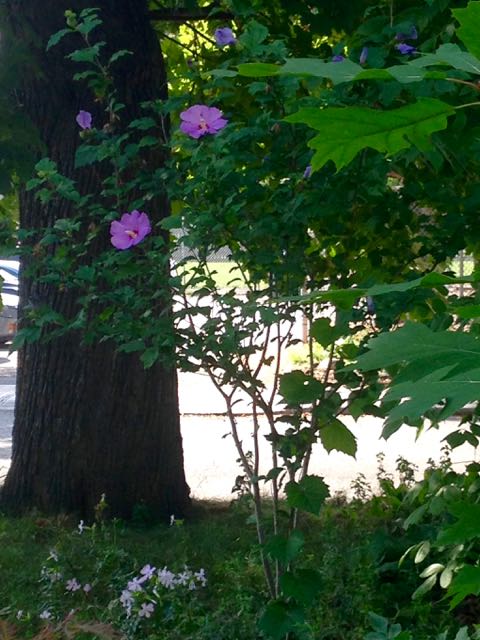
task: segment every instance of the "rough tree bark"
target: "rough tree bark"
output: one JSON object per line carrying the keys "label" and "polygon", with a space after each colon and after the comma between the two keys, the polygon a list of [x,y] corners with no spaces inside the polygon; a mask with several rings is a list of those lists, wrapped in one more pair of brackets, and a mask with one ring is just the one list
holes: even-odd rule
{"label": "rough tree bark", "polygon": [[[47,344],[40,342],[24,346],[19,355],[12,463],[1,494],[2,505],[18,509],[37,508],[46,513],[75,512],[88,519],[104,492],[112,515],[129,517],[136,504],[143,504],[158,515],[180,514],[188,507],[189,493],[184,474],[175,368],[158,364],[145,371],[135,354],[117,354],[111,343],[92,346],[83,345],[81,335],[70,334]],[[77,175],[72,166],[79,137],[74,115],[93,101],[90,91],[72,80],[73,65],[65,59],[65,50],[58,46],[46,52],[45,47],[50,35],[64,27],[64,10],[78,10],[91,6],[99,7],[110,50],[129,49],[135,54],[124,59],[118,78],[119,98],[126,104],[129,117],[138,117],[140,102],[166,95],[166,77],[161,51],[148,19],[146,2],[142,0],[45,0],[6,0],[3,11],[7,26],[21,44],[28,46],[30,58],[21,70],[16,93],[19,103],[38,129],[48,155],[58,163],[61,172],[80,181],[89,192],[94,192],[99,179],[92,169]],[[31,192],[21,191],[20,227],[34,230],[50,225],[58,218],[68,217],[72,212],[67,205],[41,205]],[[20,277],[20,307],[45,299],[68,316],[75,307],[75,296]],[[149,203],[149,216],[155,220],[166,213],[165,202]]]}

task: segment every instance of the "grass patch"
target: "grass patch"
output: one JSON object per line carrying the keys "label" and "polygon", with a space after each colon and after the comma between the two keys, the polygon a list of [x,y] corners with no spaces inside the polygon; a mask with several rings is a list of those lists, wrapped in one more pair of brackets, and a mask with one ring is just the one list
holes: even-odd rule
{"label": "grass patch", "polygon": [[[129,524],[117,521],[78,528],[78,523],[66,518],[9,518],[0,515],[0,619],[8,625],[11,638],[32,638],[47,631],[58,635],[37,636],[44,638],[67,637],[68,625],[76,630],[75,638],[115,638],[178,640],[252,640],[263,637],[257,627],[257,621],[267,601],[254,526],[248,518],[250,512],[241,501],[230,505],[198,503],[189,519],[173,526]],[[308,624],[299,638],[321,640],[363,640],[369,628],[368,613],[372,611],[408,622],[412,612],[411,594],[417,586],[417,574],[397,570],[396,562],[411,541],[398,524],[398,510],[391,499],[384,496],[362,501],[331,500],[325,507],[320,517],[303,517],[302,526],[306,540],[298,566],[318,570],[322,579],[320,592],[308,609]],[[169,589],[157,584],[155,597],[148,599],[141,592],[135,593],[130,612],[119,599],[129,583],[154,569],[186,577],[186,583]],[[445,604],[435,607],[421,603],[414,606],[422,620],[414,640],[431,639],[430,631],[444,621]],[[143,593],[150,588],[147,578],[143,584]],[[190,588],[188,581],[194,580],[196,589]],[[202,585],[202,569],[207,583]]]}
{"label": "grass patch", "polygon": [[[227,262],[216,262],[208,263],[209,271],[218,289],[225,289],[233,287],[237,289],[242,290],[246,288],[245,282],[245,278],[242,272],[234,262],[229,261]],[[198,267],[198,263],[194,261],[189,261],[175,266],[175,271],[176,275],[187,277],[192,275]],[[199,288],[199,286],[193,286],[192,289]]]}

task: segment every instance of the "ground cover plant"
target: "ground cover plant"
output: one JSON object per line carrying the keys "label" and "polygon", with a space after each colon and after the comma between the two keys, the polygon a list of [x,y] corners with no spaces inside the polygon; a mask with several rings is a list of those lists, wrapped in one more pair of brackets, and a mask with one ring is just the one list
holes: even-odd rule
{"label": "ground cover plant", "polygon": [[[198,639],[225,638],[251,639],[264,637],[256,623],[267,601],[255,528],[241,499],[228,504],[199,503],[188,519],[160,525],[146,523],[140,510],[133,524],[105,519],[105,502],[101,503],[94,523],[77,522],[69,517],[46,518],[34,515],[18,519],[0,517],[2,583],[0,587],[3,638],[61,638],[65,637]],[[307,543],[299,561],[304,572],[309,623],[298,628],[298,637],[330,640],[387,638],[395,635],[374,636],[370,628],[400,628],[417,640],[436,640],[447,628],[458,629],[442,637],[454,638],[459,628],[474,621],[475,612],[467,607],[452,616],[439,592],[431,600],[410,597],[418,582],[415,572],[398,563],[404,551],[442,521],[431,516],[429,526],[403,527],[402,521],[408,516],[412,490],[418,495],[426,491],[433,474],[445,479],[451,471],[448,461],[427,471],[426,480],[416,485],[410,464],[400,460],[401,479],[397,483],[380,468],[378,478],[381,488],[375,497],[361,477],[356,483],[356,496],[349,503],[341,494],[325,504],[320,516],[307,516],[302,524]],[[319,572],[322,580],[312,600],[307,592],[308,576],[312,568]],[[28,565],[21,561],[28,555]]]}

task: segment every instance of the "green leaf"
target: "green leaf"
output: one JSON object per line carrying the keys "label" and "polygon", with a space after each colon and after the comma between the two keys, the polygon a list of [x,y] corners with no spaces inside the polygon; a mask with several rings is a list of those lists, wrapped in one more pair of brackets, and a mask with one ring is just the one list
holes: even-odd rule
{"label": "green leaf", "polygon": [[[281,71],[281,66],[269,63],[245,63],[238,65],[238,71],[240,75],[248,77],[264,77],[276,75]],[[224,72],[227,70],[219,69],[209,73],[216,76],[225,77]],[[235,72],[228,72],[234,75],[236,75]],[[232,77],[228,75],[226,77]]]}
{"label": "green leaf", "polygon": [[82,144],[81,146],[77,148],[75,156],[75,168],[79,168],[90,165],[97,161],[99,156],[100,151],[100,147],[86,144]]}
{"label": "green leaf", "polygon": [[100,50],[105,44],[105,42],[99,42],[94,45],[90,47],[84,49],[80,49],[73,52],[67,56],[70,59],[75,62],[85,62],[90,63],[95,62],[99,54]]}
{"label": "green leaf", "polygon": [[310,569],[300,569],[294,574],[290,572],[285,573],[280,579],[280,583],[282,594],[288,598],[293,598],[300,604],[308,606],[315,600],[322,586],[322,578],[320,572]]}
{"label": "green leaf", "polygon": [[254,20],[251,20],[246,26],[238,40],[241,45],[251,53],[255,53],[260,45],[264,42],[268,35],[268,30],[265,26]]}
{"label": "green leaf", "polygon": [[321,477],[317,476],[311,476],[307,475],[298,482],[292,480],[286,485],[285,490],[287,497],[287,502],[290,507],[318,515],[322,506],[326,499],[330,494],[329,489]]}
{"label": "green leaf", "polygon": [[[431,371],[437,368],[462,364],[462,369],[467,369],[466,365],[478,366],[480,355],[480,340],[472,335],[466,333],[447,331],[434,332],[424,325],[408,322],[399,330],[389,333],[384,333],[370,340],[367,344],[369,351],[357,359],[358,368],[364,371],[386,368],[394,364],[407,363],[417,364],[420,375],[416,376],[414,366],[410,371],[410,379],[417,379],[423,375],[424,370]],[[425,363],[428,366],[420,368],[420,364]]]}
{"label": "green leaf", "polygon": [[415,103],[391,111],[383,111],[362,107],[332,108],[305,108],[286,118],[287,122],[304,124],[322,132],[311,140],[308,145],[316,151],[312,159],[312,168],[319,169],[331,159],[335,164],[338,170],[349,164],[361,149],[370,148],[391,155],[413,145],[423,150],[428,148],[430,135],[435,132],[447,128],[447,117],[455,113],[454,109],[446,103],[433,98],[421,98]]}
{"label": "green leaf", "polygon": [[355,457],[357,449],[357,443],[355,437],[349,429],[338,419],[332,419],[329,423],[319,429],[319,437],[323,445],[327,452],[331,452],[332,450],[336,450],[351,456]]}
{"label": "green leaf", "polygon": [[295,530],[287,537],[280,535],[276,535],[270,538],[265,546],[265,550],[268,555],[274,559],[279,561],[282,565],[286,566],[297,557],[304,545],[304,536],[300,531]]}
{"label": "green leaf", "polygon": [[449,607],[453,609],[469,595],[480,595],[480,567],[476,566],[464,565],[458,572],[452,581],[446,595],[453,598]]}
{"label": "green leaf", "polygon": [[390,412],[386,427],[392,426],[396,427],[401,419],[415,420],[423,416],[427,410],[445,400],[445,404],[438,416],[439,419],[446,419],[468,403],[480,398],[480,340],[472,334],[449,331],[434,332],[424,325],[409,323],[397,331],[380,335],[367,344],[369,351],[358,358],[356,367],[361,370],[384,369],[397,364],[404,365],[393,381],[383,401],[387,403],[393,401],[405,401],[397,404]]}
{"label": "green leaf", "polygon": [[[406,519],[403,524],[403,529],[407,529],[411,526],[420,522],[426,512],[427,512],[428,506],[427,504],[423,504],[416,508]],[[430,546],[427,547],[429,552]],[[426,542],[422,544],[427,544]]]}
{"label": "green leaf", "polygon": [[273,601],[268,604],[258,623],[259,628],[266,636],[275,640],[283,640],[289,632],[293,631],[297,626],[303,622],[304,618],[303,614],[300,608],[290,603],[286,603],[282,601]]}
{"label": "green leaf", "polygon": [[461,26],[457,29],[456,34],[464,44],[470,53],[477,57],[480,57],[480,40],[479,36],[480,30],[480,1],[477,0],[469,2],[466,8],[460,9],[452,9],[452,14]]}
{"label": "green leaf", "polygon": [[338,328],[331,324],[330,320],[327,318],[318,318],[312,323],[310,331],[311,336],[323,347],[327,347],[337,340],[341,335]]}
{"label": "green leaf", "polygon": [[159,358],[160,354],[158,348],[153,347],[146,350],[141,356],[141,361],[145,369],[149,368],[155,364]]}
{"label": "green leaf", "polygon": [[281,70],[281,74],[305,75],[330,79],[335,84],[352,81],[362,70],[361,66],[347,59],[337,63],[320,59],[302,58],[292,58],[287,60]]}
{"label": "green leaf", "polygon": [[221,78],[228,78],[235,77],[238,75],[236,71],[220,68],[209,70],[201,73],[201,77],[204,79],[211,76]]}
{"label": "green leaf", "polygon": [[157,124],[153,118],[149,117],[139,118],[134,120],[129,123],[129,128],[132,128],[142,130],[148,130],[157,126]]}
{"label": "green leaf", "polygon": [[133,52],[129,50],[123,49],[125,50],[120,50],[116,52],[110,57],[109,62],[111,64],[112,64],[123,57],[129,56],[133,55]]}
{"label": "green leaf", "polygon": [[436,574],[427,578],[415,591],[412,595],[412,600],[415,600],[421,597],[431,590],[435,585],[437,581],[437,576]]}
{"label": "green leaf", "polygon": [[323,386],[321,382],[299,370],[286,373],[281,376],[279,388],[279,392],[283,397],[288,405],[306,404],[311,403],[320,397],[323,391]]}
{"label": "green leaf", "polygon": [[59,43],[64,36],[74,32],[70,29],[66,28],[57,32],[50,37],[48,41],[46,49],[47,51],[52,47]]}
{"label": "green leaf", "polygon": [[429,577],[432,575],[436,575],[443,571],[444,569],[444,565],[439,563],[432,563],[432,564],[425,568],[420,575],[420,577],[424,578]]}
{"label": "green leaf", "polygon": [[368,615],[372,629],[377,632],[381,633],[385,635],[387,634],[389,623],[387,619],[379,615],[369,611]]}
{"label": "green leaf", "polygon": [[[447,43],[441,45],[436,52],[423,55],[414,60],[410,61],[408,65],[402,65],[402,67],[410,69],[411,73],[415,69],[431,66],[450,66],[456,69],[475,74],[480,74],[480,60],[469,53],[462,50],[458,45],[451,43]],[[392,74],[392,69],[388,69]]]}
{"label": "green leaf", "polygon": [[439,532],[436,543],[442,546],[452,544],[463,544],[475,538],[480,538],[480,504],[456,502],[450,505],[448,509],[449,513],[456,517],[458,521],[454,524],[448,525]]}

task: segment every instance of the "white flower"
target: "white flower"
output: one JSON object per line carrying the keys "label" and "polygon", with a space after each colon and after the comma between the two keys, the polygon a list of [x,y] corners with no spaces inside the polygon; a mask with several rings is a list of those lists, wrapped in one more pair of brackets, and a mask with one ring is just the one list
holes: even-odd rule
{"label": "white flower", "polygon": [[86,583],[83,587],[83,591],[86,593],[88,593],[92,590],[92,586],[88,583]]}
{"label": "white flower", "polygon": [[138,617],[141,617],[150,618],[155,608],[153,603],[143,603],[139,612],[138,613]]}
{"label": "white flower", "polygon": [[170,515],[170,526],[173,526],[175,522],[175,517],[172,513],[172,515]]}
{"label": "white flower", "polygon": [[175,574],[169,570],[165,565],[164,569],[158,570],[158,580],[165,588],[169,589],[173,589],[175,586]]}
{"label": "white flower", "polygon": [[188,584],[192,577],[192,573],[189,569],[185,568],[185,570],[181,573],[177,574],[175,583],[178,585],[186,586]]}
{"label": "white flower", "polygon": [[127,589],[126,589],[122,591],[120,598],[120,600],[121,604],[125,607],[130,607],[133,602],[133,597],[131,592]]}
{"label": "white flower", "polygon": [[52,618],[52,614],[51,613],[47,608],[40,613],[39,618],[44,620],[48,620]]}
{"label": "white flower", "polygon": [[81,585],[78,582],[76,578],[72,578],[72,579],[66,581],[66,591],[70,591],[72,593],[80,589],[81,589]]}
{"label": "white flower", "polygon": [[48,556],[48,560],[50,560],[50,559],[56,562],[58,562],[58,554],[55,549],[51,549],[50,551],[50,555]]}
{"label": "white flower", "polygon": [[23,616],[23,612],[24,614],[23,610],[18,610],[16,616],[16,617],[19,621]]}
{"label": "white flower", "polygon": [[80,520],[80,521],[78,525],[78,530],[79,534],[82,534],[85,528],[84,521],[85,520]]}
{"label": "white flower", "polygon": [[142,568],[140,572],[144,577],[144,579],[151,579],[151,578],[154,574],[156,570],[156,568],[151,566],[152,565],[147,564]]}
{"label": "white flower", "polygon": [[207,579],[205,574],[205,570],[202,568],[194,574],[195,577],[198,582],[204,587],[205,587],[207,583]]}
{"label": "white flower", "polygon": [[142,584],[145,580],[145,578],[141,578],[135,577],[133,580],[129,581],[127,585],[127,589],[132,592],[141,591],[142,589]]}

